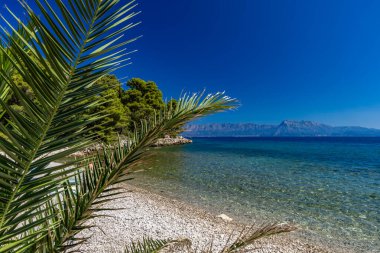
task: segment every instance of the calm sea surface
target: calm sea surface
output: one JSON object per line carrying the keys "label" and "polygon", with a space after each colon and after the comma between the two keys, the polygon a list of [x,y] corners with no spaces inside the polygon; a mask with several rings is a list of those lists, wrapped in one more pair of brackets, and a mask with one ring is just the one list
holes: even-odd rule
{"label": "calm sea surface", "polygon": [[148,162],[142,165],[144,171],[136,174],[132,184],[144,187],[218,213],[222,212],[249,223],[260,221],[291,221],[300,224],[308,238],[314,237],[323,242],[327,241],[339,244],[361,252],[380,252],[380,138],[194,138],[192,144],[182,146],[153,149],[153,154]]}

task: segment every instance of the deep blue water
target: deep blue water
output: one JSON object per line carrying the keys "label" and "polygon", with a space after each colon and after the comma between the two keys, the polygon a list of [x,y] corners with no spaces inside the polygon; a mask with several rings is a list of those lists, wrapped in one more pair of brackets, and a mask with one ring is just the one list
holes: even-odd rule
{"label": "deep blue water", "polygon": [[246,222],[279,221],[292,221],[300,225],[307,235],[311,235],[324,241],[328,240],[364,252],[380,252],[380,138],[194,138],[192,144],[182,146],[153,149],[153,155],[148,162],[142,165],[145,171],[137,174],[133,183],[208,209],[214,212],[224,212]]}

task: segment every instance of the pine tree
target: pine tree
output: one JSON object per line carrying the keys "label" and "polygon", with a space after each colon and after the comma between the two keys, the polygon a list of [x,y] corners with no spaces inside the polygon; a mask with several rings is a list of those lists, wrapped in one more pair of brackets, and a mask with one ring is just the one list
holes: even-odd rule
{"label": "pine tree", "polygon": [[[126,83],[129,89],[123,92],[122,98],[122,102],[126,108],[128,108],[131,113],[131,119],[137,126],[142,119],[148,119],[154,115],[155,111],[161,110],[166,106],[163,100],[162,93],[159,89],[156,83],[152,81],[145,81],[139,78],[132,78]],[[132,130],[135,124],[131,124],[130,127]]]}
{"label": "pine tree", "polygon": [[130,113],[129,109],[122,104],[121,100],[121,96],[123,92],[121,88],[121,84],[117,78],[113,75],[107,75],[95,83],[106,90],[100,93],[97,99],[100,105],[95,108],[95,112],[99,112],[103,111],[107,116],[95,123],[94,128],[91,132],[96,134],[102,141],[109,143],[115,141],[120,134],[124,134],[128,127],[130,123]]}

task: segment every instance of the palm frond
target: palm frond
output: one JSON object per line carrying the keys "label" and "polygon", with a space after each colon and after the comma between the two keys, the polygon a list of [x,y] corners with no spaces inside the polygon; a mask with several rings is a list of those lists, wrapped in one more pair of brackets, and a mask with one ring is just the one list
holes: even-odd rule
{"label": "palm frond", "polygon": [[141,241],[133,242],[125,248],[124,253],[157,253],[171,241],[169,240],[157,240],[149,238],[143,238],[143,240]]}
{"label": "palm frond", "polygon": [[[253,245],[259,239],[283,233],[294,231],[296,227],[289,224],[269,224],[257,227],[253,226],[244,228],[236,239],[231,243],[231,238],[235,236],[232,233],[227,241],[225,246],[222,250],[218,251],[220,253],[235,253],[252,252],[252,249],[246,247]],[[211,253],[217,251],[213,247],[213,240],[210,244],[200,248],[191,248],[192,242],[188,239],[166,240],[162,240],[147,238],[145,238],[141,241],[133,242],[126,247],[125,253],[168,253],[172,252],[205,253]]]}
{"label": "palm frond", "polygon": [[[230,246],[228,241],[227,244],[224,248],[220,253],[244,252],[243,250],[247,247],[254,244],[258,240],[264,237],[268,237],[274,235],[293,231],[297,229],[294,225],[288,224],[286,223],[280,224],[274,223],[276,224],[270,224],[257,227],[253,226],[247,228],[242,231],[238,237]],[[244,251],[247,252],[249,251]]]}
{"label": "palm frond", "polygon": [[[0,75],[1,79],[22,104],[24,111],[20,113],[8,106],[2,95],[0,99],[0,104],[7,115],[8,120],[7,124],[0,123],[0,130],[7,138],[0,138],[0,148],[6,155],[0,155],[0,252],[8,252],[26,250],[37,241],[47,236],[50,230],[55,228],[57,222],[52,222],[55,218],[56,212],[42,212],[50,205],[54,206],[58,203],[51,203],[51,195],[62,190],[61,184],[77,173],[80,168],[79,161],[70,167],[64,166],[48,167],[49,164],[83,148],[91,142],[91,136],[84,137],[85,127],[103,116],[94,115],[85,121],[79,117],[73,121],[72,115],[81,113],[96,105],[82,102],[102,92],[92,84],[98,79],[120,67],[128,60],[124,47],[135,39],[121,40],[122,34],[137,24],[130,21],[137,13],[133,12],[134,2],[120,4],[118,0],[76,0],[65,2],[59,1],[33,0],[42,16],[37,15],[25,1],[20,1],[22,7],[29,17],[31,26],[36,29],[31,29],[20,20],[12,11],[8,10],[26,34],[19,32],[9,21],[2,17],[8,27],[1,26],[3,40],[9,40],[11,47],[0,47],[0,51],[4,58],[11,63],[12,67],[32,89],[37,101],[32,101],[17,87],[4,66],[0,66]],[[63,147],[68,148],[63,152],[57,152]]]}
{"label": "palm frond", "polygon": [[[126,144],[115,146],[104,146],[97,156],[89,159],[78,173],[72,178],[66,181],[61,190],[57,191],[50,204],[52,208],[51,212],[60,212],[58,216],[62,217],[60,225],[51,230],[51,234],[42,243],[46,245],[51,244],[49,247],[55,251],[62,250],[67,250],[76,246],[78,242],[83,242],[85,238],[74,237],[86,227],[85,222],[90,219],[96,216],[98,211],[104,210],[101,205],[120,196],[119,188],[116,185],[129,179],[130,172],[129,168],[142,159],[148,148],[161,136],[176,127],[184,124],[190,120],[203,115],[222,110],[230,109],[236,107],[236,100],[226,97],[221,92],[213,95],[203,96],[200,94],[194,94],[189,97],[198,101],[190,106],[187,98],[179,99],[184,101],[175,112],[167,109],[159,113],[149,121],[142,121],[140,131],[135,132],[129,138]],[[56,238],[52,242],[50,238]],[[54,206],[54,203],[60,204]]]}

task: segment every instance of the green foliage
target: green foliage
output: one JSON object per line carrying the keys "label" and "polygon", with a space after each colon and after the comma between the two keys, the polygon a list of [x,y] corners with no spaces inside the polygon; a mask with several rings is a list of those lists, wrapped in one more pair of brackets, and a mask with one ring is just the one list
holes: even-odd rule
{"label": "green foliage", "polygon": [[177,100],[172,98],[173,99],[169,100],[167,104],[168,108],[172,108],[172,110],[175,110],[177,106],[178,103]]}
{"label": "green foliage", "polygon": [[[177,100],[172,98],[173,99],[170,99],[167,103],[167,108],[169,108],[169,111],[174,111],[177,107],[178,103]],[[183,128],[180,127],[180,128],[171,129],[173,130],[167,134],[170,136],[178,136],[182,131],[183,133]]]}
{"label": "green foliage", "polygon": [[[19,90],[23,93],[31,100],[36,103],[38,102],[30,86],[24,81],[22,77],[19,73],[15,72],[11,77],[13,82],[17,85]],[[23,107],[18,97],[13,94],[10,94],[7,103],[12,107],[20,112],[24,111],[23,110]]]}
{"label": "green foliage", "polygon": [[169,240],[156,240],[149,238],[143,238],[143,241],[133,242],[131,244],[126,247],[124,253],[158,253],[166,244],[170,242]]}
{"label": "green foliage", "polygon": [[[122,98],[122,103],[128,108],[131,113],[131,120],[138,125],[141,120],[148,119],[153,116],[156,111],[162,110],[165,106],[162,96],[162,92],[158,88],[155,82],[149,81],[147,82],[141,79],[137,78],[133,78],[126,83],[129,89],[124,92]],[[132,131],[135,125],[131,124]]]}
{"label": "green foliage", "polygon": [[[182,126],[194,118],[236,107],[236,101],[220,93],[204,96],[197,94],[180,98],[174,111],[157,101],[162,95],[151,81],[136,90],[141,92],[143,100],[155,110],[163,109],[145,121],[141,121],[141,128],[131,133],[126,144],[110,148],[105,146],[96,157],[87,157],[83,159],[68,159],[69,155],[94,143],[93,136],[89,133],[96,122],[111,115],[119,115],[120,105],[111,103],[112,113],[107,115],[105,110],[97,110],[102,103],[111,102],[101,96],[105,91],[103,85],[94,85],[98,80],[106,86],[113,80],[109,74],[121,67],[120,63],[126,61],[123,47],[134,40],[118,41],[120,34],[137,25],[130,20],[138,13],[133,12],[134,3],[115,0],[91,0],[47,1],[34,0],[40,14],[37,16],[25,0],[20,2],[34,29],[29,29],[14,13],[10,12],[27,35],[19,32],[8,22],[8,29],[13,30],[19,39],[13,39],[5,27],[0,27],[3,31],[4,41],[11,40],[12,47],[0,47],[0,51],[33,92],[33,99],[22,89],[23,85],[17,84],[4,66],[0,64],[0,89],[9,89],[17,102],[22,106],[22,111],[16,110],[7,104],[6,96],[0,96],[0,102],[7,117],[7,124],[0,122],[0,129],[5,138],[0,138],[0,173],[0,252],[63,252],[86,239],[74,237],[85,228],[84,222],[96,216],[96,212],[102,210],[98,205],[118,196],[117,187],[110,187],[128,179],[129,168],[144,158],[144,153],[161,135]],[[120,127],[111,120],[107,122],[116,130]],[[115,89],[111,89],[106,95],[112,97],[116,95]],[[156,91],[148,95],[147,90]],[[56,163],[63,160],[67,161],[62,164]]]}
{"label": "green foliage", "polygon": [[[121,88],[121,84],[115,75],[106,75],[93,83],[102,91],[101,93],[91,99],[84,100],[82,103],[95,102],[99,104],[81,115],[77,114],[72,118],[86,118],[97,113],[107,115],[86,127],[90,128],[89,134],[93,135],[95,139],[109,143],[115,142],[119,135],[127,135],[129,130],[133,130],[135,121],[138,126],[141,119],[148,119],[153,116],[156,112],[162,110],[165,104],[162,98],[162,93],[154,82],[146,82],[138,78],[134,78],[128,81],[129,89],[125,91]],[[27,82],[25,82],[19,73],[15,72],[11,77],[13,82],[17,85],[19,90],[27,96],[33,103],[38,103],[32,89]],[[13,94],[9,94],[6,99],[8,105],[21,114],[24,109],[17,97]],[[177,101],[172,98],[168,103],[169,108],[175,108]],[[5,116],[1,121],[5,124],[7,117]],[[174,135],[179,131],[179,129],[171,134]],[[31,56],[35,61],[37,60]]]}
{"label": "green foliage", "polygon": [[[11,78],[13,83],[17,86],[18,86],[19,91],[25,94],[29,99],[35,103],[38,103],[38,99],[36,97],[32,88],[24,79],[22,75],[19,71],[15,68],[10,75]],[[7,104],[20,112],[24,110],[21,102],[18,97],[13,93],[9,93],[7,97]],[[42,71],[46,71],[43,65],[39,62],[38,58],[29,51],[28,54],[30,59],[34,61]],[[24,63],[20,60],[18,67],[22,66],[24,68],[26,67]]]}
{"label": "green foliage", "polygon": [[95,83],[98,87],[106,89],[96,98],[99,104],[91,113],[98,113],[100,112],[108,115],[96,122],[95,121],[94,128],[90,131],[97,134],[96,136],[107,143],[115,142],[120,134],[124,134],[128,127],[130,123],[130,112],[128,108],[123,105],[121,101],[121,97],[123,92],[120,83],[115,75],[107,75],[102,78]]}
{"label": "green foliage", "polygon": [[279,224],[273,223],[275,224],[270,224],[264,225],[258,228],[254,226],[248,227],[242,230],[238,237],[230,245],[228,241],[228,243],[220,253],[233,253],[244,252],[248,246],[252,245],[258,240],[262,238],[289,232],[292,232],[298,228],[293,225],[285,223]]}
{"label": "green foliage", "polygon": [[[22,41],[25,40],[29,42],[30,38],[27,33],[22,26],[18,26],[17,32],[13,32],[11,36],[0,39],[0,47],[4,50],[0,50],[0,69],[2,70],[0,74],[0,99],[9,105],[8,101],[11,97],[12,92],[10,88],[5,79],[1,77],[3,75],[7,77],[17,76],[15,74],[15,69],[12,63],[13,59],[9,57],[8,53],[15,44],[13,41],[17,42],[19,46],[25,46]],[[4,109],[2,104],[0,102],[0,120],[4,123],[6,122],[4,117],[6,113]],[[6,138],[6,136],[0,131],[0,138]],[[18,33],[23,35],[23,39],[18,38]],[[27,26],[29,30],[33,27],[30,23]],[[27,50],[27,48],[24,49]]]}
{"label": "green foliage", "polygon": [[[92,84],[99,79],[120,67],[124,60],[123,47],[134,40],[117,41],[118,36],[136,25],[129,21],[137,14],[132,11],[134,3],[126,3],[118,5],[119,1],[109,0],[74,0],[67,2],[58,1],[54,2],[34,0],[38,9],[38,16],[25,1],[19,1],[34,30],[30,29],[13,13],[9,11],[14,20],[5,23],[9,27],[2,27],[1,41],[11,41],[8,47],[0,47],[3,56],[17,72],[32,90],[37,102],[32,101],[29,97],[14,81],[3,63],[0,67],[0,77],[1,89],[9,89],[23,108],[22,113],[7,104],[6,98],[0,95],[0,103],[7,118],[7,125],[0,121],[0,129],[5,138],[0,138],[0,150],[6,154],[0,156],[0,252],[23,252],[31,249],[49,235],[53,229],[61,223],[60,216],[55,209],[49,209],[50,202],[54,193],[61,193],[65,181],[84,168],[81,161],[71,161],[67,164],[49,168],[49,164],[92,144],[92,137],[85,134],[89,131],[88,126],[104,115],[93,114],[86,118],[75,117],[97,106],[97,102],[90,101],[103,91]],[[11,24],[16,22],[24,29],[24,33],[19,32]],[[13,31],[17,40],[7,31]],[[37,248],[31,251],[41,251]]]}
{"label": "green foliage", "polygon": [[[71,245],[67,243],[73,240],[79,243],[86,239],[76,236],[82,229],[89,228],[83,225],[87,220],[96,217],[96,212],[104,210],[99,205],[111,200],[119,198],[122,193],[116,185],[121,182],[129,180],[129,169],[141,161],[149,148],[161,135],[169,132],[174,128],[182,126],[194,118],[234,107],[236,101],[224,96],[220,93],[205,97],[197,94],[180,98],[177,109],[168,114],[168,107],[156,114],[156,116],[148,121],[142,121],[141,130],[133,132],[126,144],[112,147],[104,146],[97,156],[89,159],[83,168],[61,185],[61,191],[56,192],[52,197],[48,206],[48,211],[62,218],[55,220],[58,224],[52,228],[49,235],[35,246],[47,248],[52,252],[66,250],[77,244]],[[60,203],[54,207],[54,203]],[[153,245],[157,246],[159,244],[149,244]]]}

